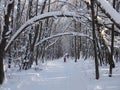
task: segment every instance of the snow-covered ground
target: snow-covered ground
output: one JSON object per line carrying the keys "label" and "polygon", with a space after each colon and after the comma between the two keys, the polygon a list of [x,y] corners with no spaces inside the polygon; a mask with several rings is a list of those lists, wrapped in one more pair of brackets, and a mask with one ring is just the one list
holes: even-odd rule
{"label": "snow-covered ground", "polygon": [[108,66],[100,67],[100,78],[99,80],[95,80],[94,66],[94,62],[91,60],[80,60],[76,63],[72,60],[68,59],[66,63],[63,62],[63,58],[61,58],[61,59],[53,61],[46,62],[45,64],[41,65],[41,69],[36,70],[33,68],[30,70],[24,71],[20,71],[10,70],[6,72],[6,79],[3,85],[1,86],[0,90],[120,90],[120,63],[117,64],[115,69],[113,71],[113,77],[108,77]]}

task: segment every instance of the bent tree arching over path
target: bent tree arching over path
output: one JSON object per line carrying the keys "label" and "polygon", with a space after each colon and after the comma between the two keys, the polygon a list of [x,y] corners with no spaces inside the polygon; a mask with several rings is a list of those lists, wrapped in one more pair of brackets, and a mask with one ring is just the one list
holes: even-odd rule
{"label": "bent tree arching over path", "polygon": [[82,33],[76,32],[68,32],[64,33],[61,33],[54,35],[51,36],[43,39],[44,40],[40,40],[37,44],[34,45],[37,46],[43,43],[44,41],[54,38],[67,35],[76,36],[82,37],[86,37],[92,40],[92,39],[93,38],[88,35]]}
{"label": "bent tree arching over path", "polygon": [[[69,12],[65,11],[67,12],[63,11],[58,11],[54,12],[50,12],[36,16],[30,19],[18,29],[16,33],[12,36],[7,45],[3,47],[5,48],[2,49],[6,49],[1,52],[5,53],[6,52],[12,43],[25,29],[29,26],[33,24],[38,21],[42,20],[46,18],[55,17],[53,18],[62,17],[67,17],[80,18],[80,17],[77,13],[73,12]],[[4,74],[3,69],[3,62],[2,64],[3,60],[3,54],[2,57],[0,61],[2,62],[0,64],[2,65],[0,65],[2,68],[1,67],[2,71],[0,72],[1,74],[0,79],[1,81],[1,85],[3,81],[4,76],[3,78]],[[7,34],[7,31],[4,33]],[[9,13],[10,15],[10,12]]]}
{"label": "bent tree arching over path", "polygon": [[27,21],[26,23],[22,25],[12,37],[8,43],[5,49],[6,52],[7,50],[12,43],[24,30],[29,26],[33,24],[38,21],[42,20],[46,18],[55,17],[53,18],[62,17],[69,17],[80,18],[80,17],[77,13],[73,12],[69,12],[65,11],[67,12],[63,11],[58,11],[54,12],[50,12],[36,16]]}

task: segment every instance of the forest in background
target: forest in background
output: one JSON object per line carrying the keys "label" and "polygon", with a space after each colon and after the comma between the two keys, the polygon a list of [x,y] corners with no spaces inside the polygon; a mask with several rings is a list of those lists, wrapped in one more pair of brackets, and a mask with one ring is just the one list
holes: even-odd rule
{"label": "forest in background", "polygon": [[95,58],[96,79],[99,79],[99,65],[110,65],[109,76],[112,76],[112,70],[115,66],[115,63],[119,61],[120,56],[119,43],[119,35],[120,31],[119,30],[120,26],[116,18],[119,19],[118,17],[114,18],[103,5],[102,1],[107,3],[112,9],[119,13],[120,9],[120,0],[107,0],[109,1],[103,0],[0,0],[0,83],[1,85],[4,79],[4,75],[3,62],[7,64],[7,68],[10,68],[16,65],[19,70],[25,70],[30,69],[34,62],[35,62],[37,66],[40,62],[44,63],[45,61],[50,59],[54,60],[64,56],[67,52],[70,57],[74,57],[75,63],[81,56],[85,59],[91,57]]}

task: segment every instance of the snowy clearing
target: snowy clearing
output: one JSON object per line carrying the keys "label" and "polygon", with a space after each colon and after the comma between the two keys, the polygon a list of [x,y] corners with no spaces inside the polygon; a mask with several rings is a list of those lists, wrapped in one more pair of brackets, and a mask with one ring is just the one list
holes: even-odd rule
{"label": "snowy clearing", "polygon": [[68,58],[66,63],[63,62],[63,58],[60,58],[62,59],[47,62],[41,66],[41,69],[35,71],[33,67],[31,70],[24,71],[20,71],[10,70],[7,72],[6,73],[6,79],[0,90],[120,90],[120,84],[119,86],[120,80],[120,63],[117,64],[115,69],[113,69],[113,77],[108,77],[108,66],[104,66],[100,68],[100,76],[101,76],[99,80],[95,80],[94,71],[94,63],[91,59],[85,61],[81,59],[76,63],[72,60],[68,60]]}

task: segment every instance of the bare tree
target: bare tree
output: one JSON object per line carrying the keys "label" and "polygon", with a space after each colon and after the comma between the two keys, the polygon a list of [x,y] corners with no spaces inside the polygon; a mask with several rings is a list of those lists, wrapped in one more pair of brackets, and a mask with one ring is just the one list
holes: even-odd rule
{"label": "bare tree", "polygon": [[[114,28],[114,24],[112,24],[112,28],[111,37],[111,57],[109,62],[110,66],[109,71],[109,77],[113,76],[112,75],[112,68],[116,67],[115,66],[113,58],[115,57],[113,57],[114,53],[114,30],[115,32]],[[115,8],[115,4],[116,0],[113,0],[113,8]]]}
{"label": "bare tree", "polygon": [[4,69],[3,60],[5,52],[5,49],[7,37],[7,32],[11,31],[9,30],[10,28],[10,24],[9,26],[10,22],[9,20],[10,16],[14,3],[14,1],[12,0],[13,1],[9,0],[8,1],[7,5],[6,3],[6,8],[7,10],[5,12],[4,21],[5,25],[3,26],[2,39],[0,43],[0,55],[1,53],[0,58],[0,84],[2,84],[4,80]]}
{"label": "bare tree", "polygon": [[92,32],[93,36],[93,42],[94,48],[95,62],[95,68],[96,72],[95,70],[96,75],[96,79],[99,79],[99,66],[97,56],[97,51],[96,42],[96,38],[95,25],[95,18],[94,14],[95,16],[94,7],[95,3],[94,0],[91,0],[91,4],[92,18],[92,26],[93,32],[92,30],[93,34]]}

